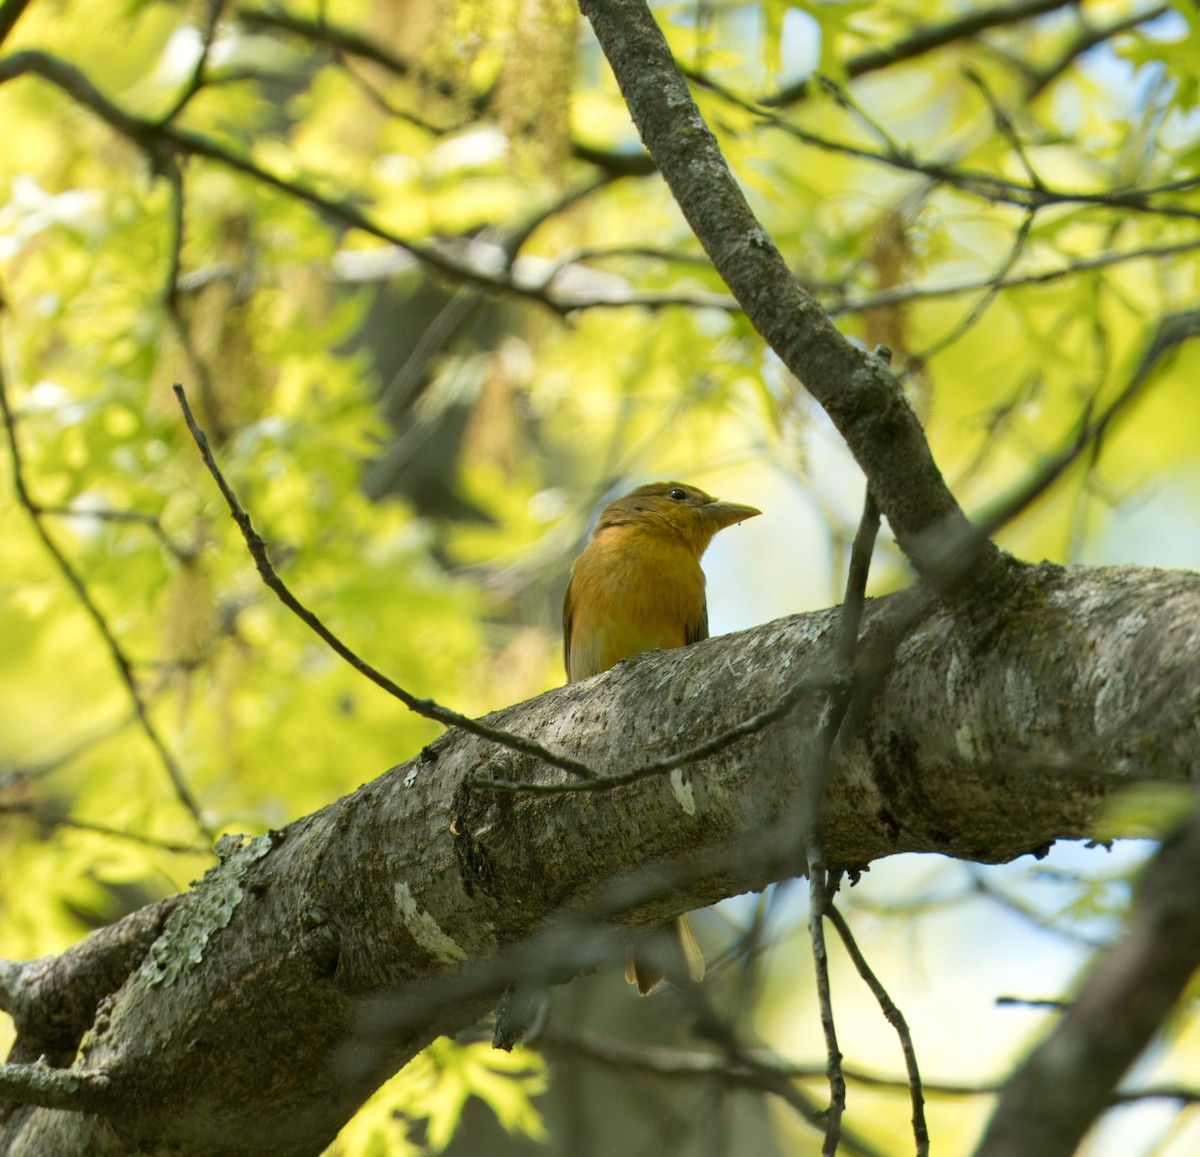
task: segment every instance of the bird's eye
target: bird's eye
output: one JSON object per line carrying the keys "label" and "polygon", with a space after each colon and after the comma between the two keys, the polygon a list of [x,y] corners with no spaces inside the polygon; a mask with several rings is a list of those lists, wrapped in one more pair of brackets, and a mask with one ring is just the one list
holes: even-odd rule
{"label": "bird's eye", "polygon": [[675,501],[683,501],[686,497],[686,492],[681,488],[677,487],[667,491],[667,497]]}

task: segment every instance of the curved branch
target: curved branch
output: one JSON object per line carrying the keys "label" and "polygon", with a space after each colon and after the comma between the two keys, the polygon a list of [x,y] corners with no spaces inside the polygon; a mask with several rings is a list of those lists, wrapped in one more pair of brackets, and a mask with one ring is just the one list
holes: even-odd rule
{"label": "curved branch", "polygon": [[14,491],[18,501],[30,518],[35,533],[99,634],[129,698],[139,725],[158,757],[179,803],[188,813],[202,836],[211,839],[212,832],[180,765],[151,717],[148,706],[135,680],[132,665],[83,579],[44,525],[40,507],[30,494],[24,473],[21,449],[16,427],[17,417],[9,401],[2,365],[0,365],[0,414],[5,426],[10,457]]}
{"label": "curved branch", "polygon": [[[583,0],[581,7],[590,20],[642,136],[691,227],[755,328],[824,408],[863,469],[901,547],[921,572],[936,566],[936,541],[948,534],[955,537],[968,531],[966,520],[938,470],[917,419],[886,364],[846,341],[813,298],[805,293],[754,216],[700,114],[659,29],[642,0]],[[982,564],[999,556],[990,545],[981,557]]]}
{"label": "curved branch", "polygon": [[[947,45],[976,36],[989,29],[1022,22],[1064,7],[1075,7],[1079,0],[1015,0],[1011,3],[985,8],[972,8],[942,23],[918,27],[892,45],[866,51],[850,58],[845,65],[845,78],[854,79],[914,59]],[[811,81],[807,78],[761,99],[760,103],[769,107],[787,107],[803,99],[809,94]]]}
{"label": "curved branch", "polygon": [[329,197],[307,183],[270,172],[249,157],[238,154],[206,136],[178,126],[145,119],[125,111],[100,92],[82,70],[46,52],[29,49],[0,58],[0,84],[25,75],[35,75],[62,90],[142,150],[155,171],[166,169],[176,155],[203,158],[304,203],[344,228],[356,229],[405,250],[431,269],[462,281],[539,303],[560,314],[575,307],[560,303],[546,287],[524,285],[510,275],[454,259],[442,247],[414,242],[399,235],[374,221],[350,201]]}
{"label": "curved branch", "polygon": [[174,389],[189,430],[199,450],[205,466],[213,477],[245,542],[261,578],[266,586],[333,651],[356,670],[418,715],[465,731],[546,762],[586,781],[595,779],[595,772],[584,763],[551,750],[525,736],[495,728],[427,699],[418,698],[370,665],[350,649],[295,597],[271,564],[265,543],[255,530],[249,517],[216,464],[206,437],[195,421],[182,386],[175,384]]}

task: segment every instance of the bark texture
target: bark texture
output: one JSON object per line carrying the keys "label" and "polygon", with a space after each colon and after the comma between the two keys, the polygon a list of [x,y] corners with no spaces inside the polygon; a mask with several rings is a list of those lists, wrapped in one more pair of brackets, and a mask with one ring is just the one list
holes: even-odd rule
{"label": "bark texture", "polygon": [[[471,1024],[488,1010],[504,985],[520,978],[563,979],[617,950],[614,939],[581,935],[590,927],[638,929],[794,872],[811,735],[826,697],[815,692],[781,720],[685,770],[598,792],[532,796],[470,786],[474,778],[567,783],[569,775],[461,732],[450,732],[415,758],[283,831],[224,848],[224,861],[187,895],[144,961],[102,1006],[74,1073],[101,1075],[77,1112],[28,1106],[8,1122],[0,1153],[104,1154],[144,1151],[184,1154],[318,1154],[371,1091],[433,1037]],[[1200,687],[1195,671],[1200,622],[1200,576],[1132,568],[1098,570],[1016,567],[996,598],[936,606],[911,630],[835,756],[824,803],[823,830],[829,863],[853,869],[898,851],[931,851],[983,861],[1004,861],[1059,839],[1085,837],[1107,795],[1136,780],[1195,780]],[[774,703],[801,677],[823,670],[836,639],[836,610],[785,619],[678,651],[651,653],[492,716],[491,721],[584,760],[601,775],[612,775],[715,735]],[[864,644],[888,626],[894,599],[868,606]],[[24,1016],[36,1017],[33,996],[25,992]]]}

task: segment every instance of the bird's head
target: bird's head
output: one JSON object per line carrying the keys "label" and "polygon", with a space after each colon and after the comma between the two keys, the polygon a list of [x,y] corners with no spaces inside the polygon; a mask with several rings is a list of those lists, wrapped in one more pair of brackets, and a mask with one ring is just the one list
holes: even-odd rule
{"label": "bird's head", "polygon": [[672,481],[645,485],[610,503],[603,510],[593,533],[597,534],[610,527],[632,527],[682,538],[698,560],[718,530],[760,514],[760,510],[751,506],[718,500],[695,486]]}

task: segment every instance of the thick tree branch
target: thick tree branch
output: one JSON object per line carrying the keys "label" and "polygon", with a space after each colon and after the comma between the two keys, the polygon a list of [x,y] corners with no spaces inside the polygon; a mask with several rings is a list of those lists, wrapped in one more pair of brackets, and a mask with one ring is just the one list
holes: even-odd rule
{"label": "thick tree branch", "polygon": [[[795,872],[798,860],[757,853],[780,816],[794,833],[824,690],[785,719],[668,779],[652,778],[601,795],[517,796],[470,788],[475,777],[566,782],[568,773],[460,731],[449,732],[415,759],[279,833],[236,847],[181,903],[145,964],[123,985],[93,1029],[81,1064],[120,1085],[121,1111],[99,1119],[40,1109],[24,1114],[10,1144],[53,1135],[57,1151],[126,1154],[137,1145],[178,1145],[178,1153],[317,1154],[374,1088],[435,1035],[473,1024],[507,983],[525,973],[561,980],[618,950],[622,934]],[[1060,838],[1086,836],[1107,794],[1136,779],[1195,779],[1198,759],[1191,737],[1200,706],[1190,650],[1177,642],[1200,630],[1200,576],[1132,569],[1094,570],[1024,568],[1008,598],[935,607],[909,635],[849,738],[834,750],[821,829],[829,865],[854,869],[893,851],[931,851],[984,861],[1002,861]],[[569,736],[571,753],[603,776],[726,729],[782,696],[800,672],[836,662],[840,614],[808,614],[677,651],[642,655],[591,681],[569,685],[490,717],[489,724],[557,744]],[[867,605],[862,646],[888,630],[896,599]]]}

